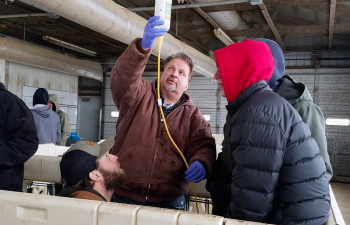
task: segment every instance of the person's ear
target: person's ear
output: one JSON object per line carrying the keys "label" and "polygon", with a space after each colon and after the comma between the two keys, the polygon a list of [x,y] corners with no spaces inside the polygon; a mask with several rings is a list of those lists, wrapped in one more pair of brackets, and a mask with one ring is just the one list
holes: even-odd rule
{"label": "person's ear", "polygon": [[190,86],[190,82],[188,80],[188,82],[185,90],[186,92],[189,87]]}
{"label": "person's ear", "polygon": [[92,181],[97,182],[102,180],[103,178],[101,173],[97,170],[94,170],[89,173],[89,177]]}

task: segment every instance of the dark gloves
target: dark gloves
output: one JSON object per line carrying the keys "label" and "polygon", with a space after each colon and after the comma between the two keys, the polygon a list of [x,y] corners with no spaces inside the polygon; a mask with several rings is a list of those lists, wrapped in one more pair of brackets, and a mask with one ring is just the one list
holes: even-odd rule
{"label": "dark gloves", "polygon": [[189,167],[187,171],[185,172],[186,176],[186,179],[190,182],[194,181],[196,183],[200,182],[202,180],[206,177],[206,172],[203,166],[200,162],[196,161],[194,161]]}
{"label": "dark gloves", "polygon": [[158,16],[152,16],[148,21],[145,27],[143,37],[141,41],[141,46],[145,49],[149,49],[152,45],[156,37],[165,35],[167,31],[167,29],[161,28],[155,28],[155,26],[159,26],[164,24],[164,21],[160,20],[159,21],[160,17]]}

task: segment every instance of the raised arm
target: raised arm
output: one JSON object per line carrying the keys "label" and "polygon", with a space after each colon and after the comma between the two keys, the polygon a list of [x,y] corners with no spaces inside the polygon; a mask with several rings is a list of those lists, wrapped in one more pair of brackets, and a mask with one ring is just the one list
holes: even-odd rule
{"label": "raised arm", "polygon": [[146,82],[141,79],[141,77],[151,52],[151,47],[156,37],[164,35],[167,30],[163,29],[155,28],[155,26],[165,23],[158,18],[160,17],[151,17],[145,27],[143,38],[138,38],[133,41],[119,58],[116,63],[111,73],[111,88],[113,99],[119,111],[125,111],[144,93],[143,84]]}

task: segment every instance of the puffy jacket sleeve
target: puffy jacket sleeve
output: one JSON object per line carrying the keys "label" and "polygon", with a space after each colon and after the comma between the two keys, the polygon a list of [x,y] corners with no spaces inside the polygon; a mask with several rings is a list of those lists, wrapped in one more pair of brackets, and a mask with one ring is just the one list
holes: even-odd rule
{"label": "puffy jacket sleeve", "polygon": [[189,142],[187,146],[186,159],[187,157],[189,165],[195,161],[199,161],[204,167],[206,171],[207,176],[211,174],[214,162],[216,155],[216,151],[215,140],[212,135],[210,126],[204,118],[202,114],[201,115],[197,106],[194,114],[193,114],[190,125],[190,133]]}
{"label": "puffy jacket sleeve", "polygon": [[11,102],[4,102],[0,104],[7,106],[6,115],[0,115],[0,126],[3,126],[8,138],[4,140],[0,139],[0,168],[16,166],[23,164],[37,151],[39,141],[36,130],[34,120],[32,114],[25,104],[19,99],[12,99]]}
{"label": "puffy jacket sleeve", "polygon": [[304,110],[300,111],[299,112],[302,119],[307,125],[310,129],[312,138],[315,140],[319,148],[319,152],[325,163],[326,169],[326,175],[329,181],[332,178],[333,174],[332,168],[330,162],[329,156],[327,148],[327,143],[325,129],[325,120],[322,112],[320,108],[316,105],[312,103],[310,103]]}
{"label": "puffy jacket sleeve", "polygon": [[151,53],[150,49],[147,50],[143,49],[140,43],[141,38],[137,38],[132,42],[124,52],[118,59],[114,67],[111,72],[111,90],[113,99],[119,111],[119,115],[123,116],[130,107],[145,93],[146,89],[146,83],[141,77],[144,70],[149,57]]}
{"label": "puffy jacket sleeve", "polygon": [[232,118],[230,134],[231,168],[233,168],[231,186],[231,202],[226,217],[259,222],[264,222],[268,214],[273,208],[274,195],[279,176],[279,172],[283,163],[283,153],[286,141],[285,135],[278,125],[270,117],[258,110],[246,109],[237,117]]}
{"label": "puffy jacket sleeve", "polygon": [[282,212],[282,218],[283,224],[308,224],[313,225],[324,224],[328,221],[330,204],[329,195],[329,183],[325,174],[326,169],[322,158],[319,154],[318,146],[311,136],[308,126],[304,122],[300,121],[292,126],[290,132],[284,157],[284,162],[280,174],[279,184],[277,188],[277,197],[283,207]]}

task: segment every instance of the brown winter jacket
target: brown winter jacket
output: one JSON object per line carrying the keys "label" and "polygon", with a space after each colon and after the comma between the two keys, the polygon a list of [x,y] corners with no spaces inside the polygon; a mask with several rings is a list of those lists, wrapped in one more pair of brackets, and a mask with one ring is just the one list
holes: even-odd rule
{"label": "brown winter jacket", "polygon": [[[126,181],[116,190],[114,194],[140,202],[153,202],[170,201],[189,191],[189,183],[185,178],[186,166],[178,152],[169,139],[164,126],[160,121],[161,116],[156,99],[156,80],[150,83],[141,78],[151,51],[143,49],[140,44],[140,39],[135,39],[118,59],[111,73],[111,90],[114,101],[119,111],[119,116],[116,126],[115,144],[110,153],[117,155],[120,163],[126,174]],[[210,126],[203,117],[188,95],[184,93],[185,100],[167,116],[166,120],[171,136],[184,155],[189,165],[195,161],[201,162],[209,176],[211,172],[214,159],[216,153],[215,146],[215,141],[212,135]]]}

